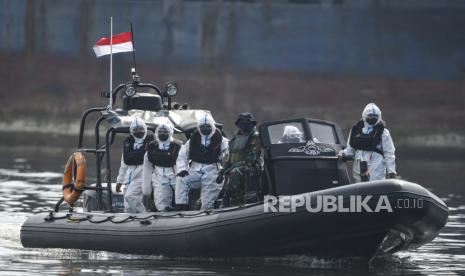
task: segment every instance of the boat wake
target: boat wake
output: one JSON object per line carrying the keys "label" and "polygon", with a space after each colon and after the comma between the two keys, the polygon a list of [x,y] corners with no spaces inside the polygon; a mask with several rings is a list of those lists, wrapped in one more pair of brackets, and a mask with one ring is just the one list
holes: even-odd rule
{"label": "boat wake", "polygon": [[17,179],[27,179],[28,181],[35,180],[39,180],[46,181],[54,179],[61,178],[62,174],[54,172],[33,172],[23,171],[15,169],[0,169],[0,177],[9,177]]}

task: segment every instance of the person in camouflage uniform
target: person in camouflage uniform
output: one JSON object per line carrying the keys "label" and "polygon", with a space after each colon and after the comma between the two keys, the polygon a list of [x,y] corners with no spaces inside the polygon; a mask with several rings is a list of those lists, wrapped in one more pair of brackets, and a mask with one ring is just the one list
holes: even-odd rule
{"label": "person in camouflage uniform", "polygon": [[261,144],[259,134],[255,126],[257,122],[251,113],[246,112],[239,114],[234,124],[239,128],[229,142],[229,155],[225,163],[224,168],[217,179],[217,183],[221,183],[225,177],[223,192],[223,207],[227,207],[233,205],[238,205],[246,203],[246,197],[247,191],[255,189],[257,193],[257,200],[260,198],[261,182],[262,155]]}

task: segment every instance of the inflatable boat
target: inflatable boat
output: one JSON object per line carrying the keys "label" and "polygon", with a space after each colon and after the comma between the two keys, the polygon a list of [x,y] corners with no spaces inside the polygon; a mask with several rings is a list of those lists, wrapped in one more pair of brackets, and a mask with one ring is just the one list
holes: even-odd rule
{"label": "inflatable boat", "polygon": [[[255,196],[248,197],[247,203],[240,206],[202,210],[163,212],[153,212],[133,214],[118,212],[118,196],[113,191],[114,187],[111,160],[111,150],[117,134],[127,135],[132,118],[139,117],[145,120],[149,129],[154,130],[161,117],[167,117],[174,124],[177,138],[185,141],[193,130],[197,119],[208,111],[191,109],[186,105],[181,106],[171,101],[177,92],[177,86],[169,82],[163,90],[152,84],[143,84],[135,77],[133,81],[119,85],[111,93],[102,93],[114,103],[119,95],[122,100],[122,108],[114,110],[106,107],[88,109],[82,114],[77,153],[95,156],[96,176],[96,185],[86,185],[85,181],[74,179],[81,174],[72,173],[71,183],[64,183],[63,190],[69,190],[74,195],[66,194],[50,212],[34,215],[26,220],[21,229],[21,240],[24,247],[45,248],[69,248],[110,251],[137,254],[152,254],[168,256],[240,257],[253,256],[271,256],[293,254],[305,254],[328,257],[358,256],[368,258],[379,252],[393,253],[402,250],[414,249],[434,239],[447,222],[448,208],[439,198],[418,184],[396,179],[356,183],[351,183],[346,163],[338,160],[335,154],[345,147],[345,140],[338,125],[332,122],[307,118],[293,119],[262,123],[259,128],[264,152],[263,173],[255,185],[248,185],[249,192]],[[83,148],[86,119],[90,113],[100,113],[94,127],[95,147]],[[297,143],[279,143],[283,129],[290,124],[303,132],[305,139]],[[93,193],[98,201],[96,208],[79,210],[69,198],[79,197],[81,193]],[[105,138],[102,144],[100,130],[106,124]],[[71,162],[71,167],[75,173],[79,165]],[[63,201],[69,202],[63,210]],[[101,172],[103,167],[106,172],[104,176]]]}

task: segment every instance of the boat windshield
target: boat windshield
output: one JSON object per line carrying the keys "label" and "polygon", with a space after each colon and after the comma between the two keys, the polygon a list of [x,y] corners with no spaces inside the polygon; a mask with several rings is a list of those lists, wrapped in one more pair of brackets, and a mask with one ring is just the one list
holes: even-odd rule
{"label": "boat windshield", "polygon": [[298,122],[289,122],[283,123],[268,126],[268,131],[270,138],[271,143],[274,144],[297,143],[303,143],[307,140],[305,136],[305,132],[304,132],[302,123]]}
{"label": "boat windshield", "polygon": [[309,121],[308,123],[312,138],[315,143],[337,144],[339,142],[338,141],[334,127],[334,126],[326,124]]}
{"label": "boat windshield", "polygon": [[339,144],[339,140],[334,126],[323,122],[315,121],[307,121],[308,127],[304,126],[304,122],[300,121],[288,122],[269,125],[267,129],[271,144],[305,143],[310,140],[316,143],[333,144]]}

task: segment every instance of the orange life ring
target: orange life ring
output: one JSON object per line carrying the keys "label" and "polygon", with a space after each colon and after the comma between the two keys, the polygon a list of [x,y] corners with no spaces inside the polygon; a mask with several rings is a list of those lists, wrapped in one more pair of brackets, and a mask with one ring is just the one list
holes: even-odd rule
{"label": "orange life ring", "polygon": [[66,164],[64,173],[63,178],[63,186],[62,184],[63,198],[67,203],[72,204],[78,200],[85,186],[86,168],[86,160],[84,154],[80,152],[76,152],[71,155]]}

